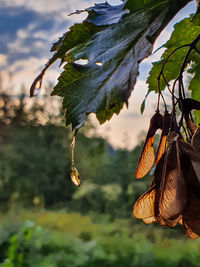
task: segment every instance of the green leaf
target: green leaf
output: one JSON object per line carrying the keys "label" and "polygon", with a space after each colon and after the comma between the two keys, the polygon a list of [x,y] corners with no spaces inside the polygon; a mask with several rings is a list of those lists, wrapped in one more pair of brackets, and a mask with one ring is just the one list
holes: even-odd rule
{"label": "green leaf", "polygon": [[[149,92],[152,91],[158,92],[157,83],[157,78],[158,76],[164,61],[169,54],[175,49],[180,46],[191,43],[195,37],[199,34],[200,30],[200,22],[199,5],[199,1],[197,1],[197,13],[183,20],[174,26],[174,30],[170,38],[164,46],[166,49],[162,56],[160,61],[153,63],[153,66],[149,74],[147,81],[149,85]],[[196,100],[200,101],[200,55],[199,55],[193,51],[190,56],[188,60],[187,71],[190,75],[189,79],[187,80],[186,85],[191,93],[191,97]],[[186,52],[188,48],[182,48],[175,52],[167,63],[164,68],[164,74],[167,81],[169,82],[175,79],[178,75],[180,68],[185,56]],[[194,111],[195,122],[200,123],[200,111]],[[161,80],[161,90],[165,89],[165,84],[163,80]],[[200,44],[197,44],[198,49],[200,50]]]}
{"label": "green leaf", "polygon": [[[200,26],[195,24],[193,19],[198,17],[193,15],[185,19],[178,23],[174,26],[174,30],[170,38],[164,46],[166,49],[162,55],[160,61],[153,63],[153,66],[150,72],[148,77],[147,82],[149,86],[149,91],[153,91],[158,92],[158,87],[157,83],[158,83],[157,79],[164,61],[170,53],[178,47],[187,44],[191,43],[195,37],[199,34],[200,30]],[[164,68],[164,75],[167,81],[169,82],[177,77],[182,63],[184,59],[186,53],[189,47],[185,47],[178,50],[173,54],[167,62]],[[161,79],[161,90],[165,89],[165,84],[163,79]],[[193,59],[190,56],[188,64]]]}
{"label": "green leaf", "polygon": [[[191,0],[176,1],[168,0],[157,1],[149,0],[144,1],[134,0],[129,0],[118,6],[110,6],[108,3],[98,4],[86,10],[89,14],[86,20],[81,24],[76,24],[53,45],[51,50],[56,52],[48,65],[52,64],[56,59],[61,58],[61,63],[66,62],[63,73],[60,76],[52,94],[64,97],[63,106],[66,110],[66,125],[72,124],[72,127],[77,129],[83,126],[88,114],[95,113],[100,123],[103,123],[111,118],[114,113],[118,114],[125,104],[128,105],[128,100],[136,82],[139,64],[142,60],[150,55],[152,51],[153,44],[160,33],[167,24],[180,9]],[[77,60],[87,59],[88,63],[84,65],[78,64]],[[40,75],[37,80],[42,80]]]}
{"label": "green leaf", "polygon": [[[196,56],[198,57],[193,57],[193,60],[191,68],[187,71],[192,75],[192,79],[190,81],[188,90],[192,91],[191,92],[191,97],[196,100],[199,101],[200,101],[200,57]],[[194,111],[195,122],[199,124],[200,122],[200,111]]]}
{"label": "green leaf", "polygon": [[200,0],[196,0],[197,9],[197,13],[199,13],[200,11]]}
{"label": "green leaf", "polygon": [[149,93],[148,91],[141,105],[140,110],[140,111],[142,115],[145,109],[146,101],[146,100],[149,94]]}

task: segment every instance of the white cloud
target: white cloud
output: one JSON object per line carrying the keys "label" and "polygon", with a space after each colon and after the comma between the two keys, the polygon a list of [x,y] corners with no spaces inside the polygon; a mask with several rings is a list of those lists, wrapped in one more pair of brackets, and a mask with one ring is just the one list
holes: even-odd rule
{"label": "white cloud", "polygon": [[5,66],[7,63],[7,56],[3,54],[0,54],[0,67]]}
{"label": "white cloud", "polygon": [[[12,92],[19,92],[20,89],[23,83],[28,91],[32,83],[35,78],[39,73],[41,71],[41,67],[43,67],[48,60],[47,58],[36,58],[32,57],[32,58],[21,60],[16,61],[15,63],[6,70],[2,71],[1,72],[3,78],[4,86],[5,87],[9,86],[12,90]],[[44,82],[43,85],[47,84],[47,82],[51,81],[55,83],[59,74],[59,72],[54,69],[50,68],[48,72],[46,74],[44,78]],[[10,82],[10,74],[12,74],[11,76],[12,78]]]}
{"label": "white cloud", "polygon": [[[60,0],[56,0],[52,1],[46,0],[2,0],[0,5],[3,7],[19,7],[23,6],[27,8],[35,11],[41,13],[46,13],[63,12],[72,12],[77,9],[82,9],[86,8],[91,4],[105,2],[102,0],[98,0],[94,1],[88,0],[89,1],[77,0],[66,0],[68,1]],[[112,2],[120,2],[116,0]]]}
{"label": "white cloud", "polygon": [[17,38],[22,39],[24,39],[28,37],[28,31],[24,29],[21,29],[17,31]]}
{"label": "white cloud", "polygon": [[12,42],[7,45],[8,48],[10,53],[18,53],[29,54],[31,52],[32,48],[30,46],[28,47],[29,46],[24,46],[23,41],[23,39],[19,38]]}

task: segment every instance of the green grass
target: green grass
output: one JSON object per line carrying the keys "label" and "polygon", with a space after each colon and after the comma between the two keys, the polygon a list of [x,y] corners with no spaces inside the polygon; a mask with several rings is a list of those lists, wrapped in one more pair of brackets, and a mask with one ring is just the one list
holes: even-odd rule
{"label": "green grass", "polygon": [[[21,210],[17,212],[10,212],[7,214],[0,214],[0,222],[3,228],[0,233],[0,242],[5,254],[4,261],[8,255],[9,246],[15,247],[15,259],[20,252],[22,246],[24,252],[23,261],[29,263],[24,265],[5,265],[5,261],[1,266],[6,267],[37,266],[64,267],[68,266],[72,267],[81,266],[87,267],[98,266],[119,267],[144,266],[200,266],[200,240],[189,240],[183,233],[181,227],[174,229],[163,228],[152,225],[146,225],[132,219],[120,219],[113,221],[109,221],[109,217],[92,214],[90,216],[83,216],[77,213],[54,212],[52,211]],[[31,242],[25,239],[21,229],[27,229],[23,225],[27,220],[35,223],[35,225],[31,230]],[[14,243],[10,242],[10,238],[17,233],[18,239]]]}

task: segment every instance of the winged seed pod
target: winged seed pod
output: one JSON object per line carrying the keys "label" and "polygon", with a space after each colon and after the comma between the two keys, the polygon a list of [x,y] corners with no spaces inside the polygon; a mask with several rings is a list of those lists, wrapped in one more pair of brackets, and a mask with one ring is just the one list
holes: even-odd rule
{"label": "winged seed pod", "polygon": [[156,167],[154,174],[154,176],[149,189],[138,199],[133,208],[133,216],[138,219],[143,219],[144,222],[148,224],[156,221],[155,216],[155,198],[156,192],[158,189],[160,185],[161,177],[162,173],[163,163],[165,155],[164,154]]}
{"label": "winged seed pod", "polygon": [[186,194],[186,187],[185,183],[181,169],[180,160],[180,152],[179,143],[180,135],[174,132],[169,132],[167,139],[167,144],[168,142],[166,154],[164,161],[160,186],[158,192],[156,196],[155,209],[155,214],[159,224],[160,221],[164,221],[166,225],[171,226],[175,226],[178,222],[180,220],[180,216],[185,206],[187,201]]}
{"label": "winged seed pod", "polygon": [[141,178],[145,176],[149,171],[153,165],[155,158],[153,145],[155,134],[158,129],[162,129],[162,115],[157,111],[153,116],[150,121],[150,124],[146,138],[140,157],[137,167],[136,172],[136,178]]}
{"label": "winged seed pod", "polygon": [[191,110],[195,109],[196,110],[200,110],[200,102],[191,98],[184,98],[186,99],[181,99],[180,102],[180,106],[179,104],[180,109],[183,113],[184,114],[188,114],[192,111]]}
{"label": "winged seed pod", "polygon": [[156,156],[155,163],[157,165],[164,152],[167,138],[167,136],[169,132],[171,117],[167,110],[163,117],[163,121],[162,126],[163,124],[162,131],[162,132],[158,148]]}
{"label": "winged seed pod", "polygon": [[193,135],[197,129],[197,127],[194,123],[189,117],[190,116],[185,116],[186,123],[187,127],[189,130],[191,135]]}
{"label": "winged seed pod", "polygon": [[[200,184],[198,174],[193,166],[192,161],[195,161],[200,166],[200,157],[199,152],[195,151],[191,145],[183,140],[180,134],[175,133],[174,131],[170,131],[167,137],[166,153],[164,153],[156,166],[153,179],[149,189],[137,200],[133,208],[133,216],[138,219],[142,219],[147,224],[154,222],[162,226],[175,227],[179,222],[183,227],[185,232],[189,238],[193,239],[200,236]],[[200,131],[199,128],[193,136],[193,144],[195,143],[197,148],[200,144],[200,138],[197,137]]]}
{"label": "winged seed pod", "polygon": [[[154,156],[153,143],[156,130],[160,128],[162,132],[156,156],[155,163],[156,166],[153,178],[149,188],[136,202],[133,208],[133,216],[144,221],[147,224],[154,222],[162,226],[175,227],[179,222],[183,227],[184,231],[189,238],[194,239],[200,236],[200,129],[195,124],[193,117],[193,110],[200,110],[200,102],[190,98],[185,98],[186,94],[184,86],[183,74],[189,61],[188,60],[191,52],[197,49],[196,45],[200,40],[200,34],[198,34],[191,43],[185,45],[189,47],[181,65],[178,75],[172,84],[166,78],[164,68],[168,61],[178,49],[186,46],[184,45],[179,47],[170,52],[166,58],[162,60],[162,66],[157,78],[158,92],[157,113],[152,117],[143,149],[139,161],[136,172],[136,178],[141,178],[149,171],[154,162]],[[171,115],[167,111],[168,104],[165,100],[165,96],[162,92],[163,89],[168,90],[171,96]],[[161,98],[165,109],[164,116],[159,115],[160,100]],[[161,82],[164,82],[164,88]]]}
{"label": "winged seed pod", "polygon": [[200,128],[198,128],[194,134],[191,141],[191,145],[187,143],[183,142],[181,142],[181,149],[184,154],[190,159],[190,163],[191,163],[195,172],[196,176],[200,183],[200,180],[200,144]]}
{"label": "winged seed pod", "polygon": [[199,152],[200,152],[200,127],[196,128],[196,129],[192,137],[191,141],[191,145],[194,151]]}
{"label": "winged seed pod", "polygon": [[173,227],[182,219],[181,215],[187,202],[186,187],[184,178],[181,170],[180,159],[180,153],[179,142],[180,136],[174,132],[170,132],[167,137],[167,144],[166,153],[162,157],[158,163],[156,167],[153,180],[150,189],[139,198],[135,204],[133,208],[133,214],[135,218],[142,219],[146,223],[156,222],[161,225],[165,225]]}
{"label": "winged seed pod", "polygon": [[199,214],[200,206],[200,184],[199,180],[198,180],[194,169],[187,154],[183,154],[181,158],[181,166],[184,172],[184,176],[187,188],[187,204],[182,214],[183,219],[182,220],[184,229],[186,234],[191,238],[197,238],[200,234],[200,212]]}

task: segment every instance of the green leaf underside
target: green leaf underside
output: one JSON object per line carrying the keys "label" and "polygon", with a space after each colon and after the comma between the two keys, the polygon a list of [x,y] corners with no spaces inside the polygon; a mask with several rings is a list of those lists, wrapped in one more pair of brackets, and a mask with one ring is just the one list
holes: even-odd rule
{"label": "green leaf underside", "polygon": [[[190,82],[188,90],[189,89],[191,93],[191,97],[196,100],[199,101],[200,101],[200,57],[196,56],[192,64],[192,66],[188,71],[192,76],[193,77]],[[195,122],[198,124],[200,123],[200,111],[194,111]]]}
{"label": "green leaf underside", "polygon": [[[151,91],[159,92],[158,91],[157,78],[158,76],[164,61],[169,54],[175,49],[180,46],[191,43],[193,40],[200,32],[199,14],[197,15],[193,15],[185,19],[178,23],[174,26],[174,30],[170,38],[164,46],[166,49],[162,55],[160,61],[153,63],[153,66],[150,72],[147,80],[149,93]],[[183,61],[188,48],[182,48],[176,51],[170,58],[164,68],[163,72],[166,79],[169,82],[173,80],[178,76],[181,65]],[[197,55],[195,55],[192,53],[188,60],[188,64],[192,62],[191,66],[188,71],[194,76],[191,80],[189,88],[192,92],[192,97],[197,100],[200,100],[200,90],[197,90],[197,87],[199,87],[200,61]],[[161,90],[165,89],[165,84],[162,78],[161,81]],[[187,64],[187,69],[189,66]]]}
{"label": "green leaf underside", "polygon": [[[64,71],[60,76],[52,94],[64,97],[63,106],[66,110],[66,125],[72,124],[72,127],[77,129],[83,126],[88,114],[95,113],[100,123],[103,123],[111,118],[114,113],[118,114],[123,107],[124,103],[128,104],[128,99],[135,84],[138,73],[138,68],[140,61],[151,54],[153,44],[158,35],[177,12],[186,4],[191,1],[176,1],[177,3],[173,1],[142,1],[130,0],[122,5],[115,7],[111,7],[108,3],[96,5],[96,6],[87,10],[89,14],[87,19],[81,24],[76,24],[66,33],[52,47],[52,51],[55,51],[54,58],[60,58],[62,62],[67,62],[64,67]],[[75,62],[80,59],[88,59],[87,65],[80,65]],[[130,3],[139,3],[134,10],[134,5],[128,6]],[[127,6],[131,11],[127,15]]]}

